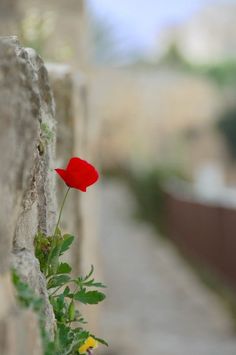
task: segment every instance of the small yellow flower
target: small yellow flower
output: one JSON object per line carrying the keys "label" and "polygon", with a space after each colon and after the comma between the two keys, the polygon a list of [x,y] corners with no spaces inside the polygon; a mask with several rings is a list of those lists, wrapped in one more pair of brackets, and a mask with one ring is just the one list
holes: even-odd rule
{"label": "small yellow flower", "polygon": [[79,354],[83,354],[87,352],[89,350],[91,350],[97,347],[98,345],[98,343],[93,337],[89,336],[86,340],[82,346],[80,346],[79,350]]}

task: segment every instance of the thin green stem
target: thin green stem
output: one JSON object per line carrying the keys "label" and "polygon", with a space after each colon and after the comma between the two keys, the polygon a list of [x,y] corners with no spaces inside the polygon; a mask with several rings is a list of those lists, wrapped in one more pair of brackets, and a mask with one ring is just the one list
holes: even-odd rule
{"label": "thin green stem", "polygon": [[54,232],[53,237],[55,237],[58,227],[60,222],[63,209],[66,199],[70,190],[70,187],[68,187],[68,188],[65,195],[63,200],[61,206],[58,219]]}
{"label": "thin green stem", "polygon": [[57,289],[53,291],[50,295],[50,296],[54,296],[57,292],[57,290],[58,292],[60,288],[63,288],[61,287],[65,285],[62,285],[60,286],[57,288],[55,288]]}
{"label": "thin green stem", "polygon": [[[63,200],[61,206],[57,222],[52,238],[53,238],[52,241],[51,249],[48,258],[47,265],[47,269],[46,273],[47,277],[49,276],[50,266],[50,262],[53,250],[55,249],[53,248],[57,245],[58,239],[57,237],[56,239],[57,234],[57,230],[60,222],[63,209],[64,205],[70,189],[70,187],[68,187],[68,188],[65,195]],[[53,267],[56,268],[58,267],[58,259],[60,254],[60,250],[59,249],[55,258],[56,262],[56,266]]]}
{"label": "thin green stem", "polygon": [[[68,282],[62,285],[57,288],[55,288],[57,289],[53,291],[50,295],[50,296],[54,296],[59,290],[67,284],[70,282]],[[56,294],[55,298],[57,296]]]}

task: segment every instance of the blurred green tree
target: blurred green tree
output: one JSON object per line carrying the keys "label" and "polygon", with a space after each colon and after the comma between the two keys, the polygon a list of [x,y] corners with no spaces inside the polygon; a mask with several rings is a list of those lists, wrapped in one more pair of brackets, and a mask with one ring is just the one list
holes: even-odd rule
{"label": "blurred green tree", "polygon": [[217,123],[217,126],[219,130],[222,134],[225,140],[229,152],[231,157],[235,160],[236,160],[236,107],[234,107],[227,110],[222,114]]}

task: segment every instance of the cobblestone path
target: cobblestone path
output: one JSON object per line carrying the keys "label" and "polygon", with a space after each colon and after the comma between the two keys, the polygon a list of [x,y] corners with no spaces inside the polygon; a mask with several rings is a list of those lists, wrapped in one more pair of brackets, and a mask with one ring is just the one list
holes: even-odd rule
{"label": "cobblestone path", "polygon": [[104,265],[104,277],[108,287],[108,297],[104,304],[103,312],[102,335],[111,343],[108,350],[102,349],[101,355],[223,355],[236,355],[236,338],[233,334],[231,321],[229,316],[216,296],[203,286],[177,254],[171,244],[156,237],[150,227],[137,221],[132,217],[134,213],[134,202],[128,190],[124,185],[114,182],[105,182],[101,187],[101,203],[100,234]]}

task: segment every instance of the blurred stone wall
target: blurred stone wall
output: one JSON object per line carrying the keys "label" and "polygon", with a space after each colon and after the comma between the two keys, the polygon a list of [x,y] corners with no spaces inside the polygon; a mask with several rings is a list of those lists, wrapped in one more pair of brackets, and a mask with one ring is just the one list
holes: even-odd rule
{"label": "blurred stone wall", "polygon": [[15,35],[17,31],[18,25],[20,21],[19,0],[0,0],[0,35]]}
{"label": "blurred stone wall", "polygon": [[51,60],[55,62],[70,63],[75,68],[81,67],[84,71],[87,67],[89,60],[88,61],[89,43],[87,34],[88,30],[87,23],[86,0],[56,0],[19,0],[19,6],[21,10],[22,20],[25,21],[30,17],[32,13],[42,18],[46,22],[45,31],[48,31],[48,35],[46,36],[44,41],[41,45],[44,58]]}
{"label": "blurred stone wall", "polygon": [[171,46],[175,46],[180,56],[192,64],[203,65],[226,63],[231,61],[235,61],[236,53],[236,39],[234,33],[236,17],[236,6],[234,1],[215,1],[217,2],[207,3],[204,5],[197,11],[180,23],[168,27],[163,29],[158,39],[158,55],[161,56],[167,53]]}
{"label": "blurred stone wall", "polygon": [[115,168],[124,165],[142,170],[158,164],[181,166],[191,174],[199,165],[212,161],[224,165],[225,156],[223,144],[215,127],[218,116],[225,106],[225,93],[221,90],[211,81],[207,79],[169,69],[164,71],[160,69],[151,71],[130,69],[99,69],[94,75],[91,87],[91,98],[93,109],[97,115],[100,126],[100,134],[97,141],[97,149],[100,153],[104,167]]}
{"label": "blurred stone wall", "polygon": [[25,47],[31,47],[35,49],[46,59],[56,62],[69,63],[75,68],[79,67],[86,71],[89,61],[89,47],[87,17],[86,4],[86,0],[28,0],[0,0],[0,35],[14,35],[18,36]]}

